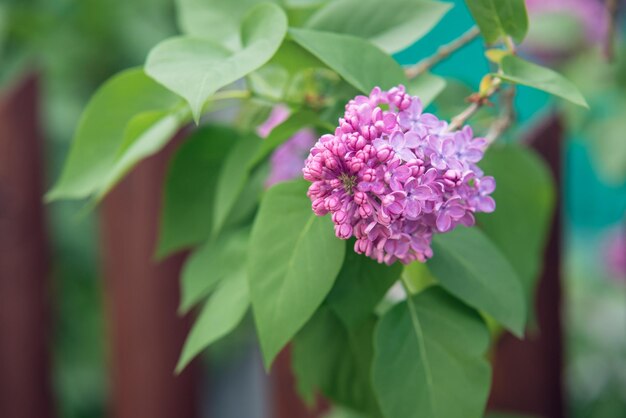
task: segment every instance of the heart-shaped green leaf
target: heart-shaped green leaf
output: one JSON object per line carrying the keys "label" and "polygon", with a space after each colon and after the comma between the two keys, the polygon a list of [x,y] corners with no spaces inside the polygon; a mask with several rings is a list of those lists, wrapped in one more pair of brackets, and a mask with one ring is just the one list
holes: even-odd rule
{"label": "heart-shaped green leaf", "polygon": [[488,43],[494,43],[503,37],[510,36],[519,43],[523,40],[528,30],[528,18],[525,5],[524,0],[466,0],[466,3],[483,36]]}
{"label": "heart-shaped green leaf", "polygon": [[286,33],[287,27],[287,19],[281,8],[273,4],[265,3],[252,8],[243,20],[241,30],[242,48],[233,52],[209,39],[189,37],[177,37],[162,42],[151,51],[146,62],[146,73],[165,86],[185,99],[191,108],[194,119],[198,122],[206,101],[219,89],[241,78],[265,64],[277,51]]}
{"label": "heart-shaped green leaf", "polygon": [[[74,137],[71,149],[60,179],[46,197],[50,200],[61,198],[84,198],[97,191],[101,186],[103,179],[107,177],[119,156],[120,149],[125,143],[135,141],[126,135],[127,127],[132,120],[145,112],[162,111],[170,109],[178,103],[180,99],[144,74],[143,69],[129,69],[113,77],[102,86],[91,99],[83,113]],[[166,136],[171,132],[171,125],[164,122],[163,129],[150,130],[151,135]],[[134,132],[139,136],[151,128],[142,123]],[[154,119],[155,123],[163,118]],[[166,112],[162,116],[167,119]]]}
{"label": "heart-shaped green leaf", "polygon": [[367,39],[388,53],[394,53],[409,47],[429,32],[451,8],[452,4],[425,0],[386,0],[384,6],[377,0],[340,0],[328,3],[314,14],[306,23],[305,27],[322,31],[348,34]]}
{"label": "heart-shaped green leaf", "polygon": [[387,89],[400,84],[406,84],[407,80],[401,67],[392,57],[367,41],[354,36],[304,29],[292,29],[288,31],[295,41],[335,71],[350,84],[364,93],[369,93],[372,88],[376,86]]}

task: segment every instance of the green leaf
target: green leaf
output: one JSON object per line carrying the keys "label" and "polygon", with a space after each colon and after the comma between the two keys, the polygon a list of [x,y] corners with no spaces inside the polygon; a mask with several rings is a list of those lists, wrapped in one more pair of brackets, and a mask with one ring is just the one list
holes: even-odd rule
{"label": "green leaf", "polygon": [[254,169],[262,162],[277,148],[292,137],[295,133],[308,126],[318,123],[319,119],[316,113],[307,110],[303,110],[292,114],[283,122],[274,128],[268,136],[263,141],[255,156],[251,160],[249,164],[249,169]]}
{"label": "green leaf", "polygon": [[383,7],[379,0],[341,0],[328,3],[311,17],[305,26],[311,29],[352,35],[370,40],[374,45],[391,54],[409,47],[429,32],[451,8],[452,4],[425,0],[386,0]]}
{"label": "green leaf", "polygon": [[160,151],[174,136],[183,124],[187,121],[188,115],[187,109],[179,107],[171,112],[151,112],[139,114],[131,120],[125,133],[121,152],[113,165],[103,178],[102,183],[96,195],[96,200],[100,200],[137,164],[142,160]]}
{"label": "green leaf", "polygon": [[497,205],[496,211],[489,214],[477,214],[477,221],[483,231],[499,248],[509,261],[521,280],[526,296],[527,306],[534,306],[532,300],[539,271],[543,261],[544,248],[553,213],[555,201],[555,186],[548,167],[535,152],[515,145],[508,145],[503,147],[491,146],[480,164],[485,173],[496,178],[497,187],[493,195]]}
{"label": "green leaf", "polygon": [[405,265],[402,274],[403,283],[408,287],[411,294],[417,294],[432,286],[437,284],[436,280],[432,275],[427,265],[418,261],[415,261],[408,265]]}
{"label": "green leaf", "polygon": [[222,164],[216,187],[216,192],[212,236],[217,236],[230,214],[248,179],[249,175],[247,168],[251,160],[257,153],[262,144],[262,139],[253,134],[246,134],[237,140]]}
{"label": "green leaf", "polygon": [[189,103],[195,120],[199,120],[205,103],[217,90],[241,78],[265,64],[278,49],[286,33],[287,27],[287,18],[280,7],[269,3],[259,5],[250,10],[242,22],[241,33],[243,48],[233,52],[207,39],[188,37],[177,37],[162,42],[151,51],[146,61],[146,73],[165,86],[182,97]]}
{"label": "green leaf", "polygon": [[323,418],[371,418],[358,413],[346,408],[337,407],[333,407],[330,412],[323,416]]}
{"label": "green leaf", "polygon": [[364,93],[369,93],[373,87],[379,86],[385,90],[399,84],[406,84],[407,80],[402,69],[397,62],[387,54],[367,41],[353,36],[303,29],[292,29],[288,30],[293,39],[304,48],[310,52],[335,71],[350,84]]}
{"label": "green leaf", "polygon": [[433,288],[412,297],[390,309],[380,321],[375,334],[375,352],[372,375],[375,389],[382,409],[386,418],[465,418],[482,416],[490,387],[490,366],[484,357],[489,341],[489,332],[477,313],[447,294],[439,288]]}
{"label": "green leaf", "polygon": [[204,242],[209,236],[211,232],[217,182],[222,164],[228,153],[239,137],[238,133],[231,128],[210,125],[200,129],[189,138],[179,149],[173,158],[168,169],[165,184],[164,198],[157,255],[161,257],[173,251],[178,250]]}
{"label": "green leaf", "polygon": [[140,69],[130,69],[120,73],[106,82],[91,99],[83,113],[74,137],[70,153],[60,178],[54,187],[46,196],[47,200],[53,200],[61,198],[84,198],[97,191],[106,176],[114,165],[120,148],[124,142],[127,125],[139,114],[149,111],[169,109],[181,100],[153,81]]}
{"label": "green leaf", "polygon": [[425,73],[417,77],[408,81],[407,88],[408,93],[414,96],[418,96],[422,102],[424,108],[431,104],[446,87],[446,82],[444,78],[430,73]]}
{"label": "green leaf", "polygon": [[297,378],[298,393],[310,404],[314,399],[315,391],[319,390],[327,398],[338,404],[366,414],[370,417],[379,417],[381,413],[373,392],[370,374],[373,356],[373,335],[376,319],[371,314],[357,327],[349,330],[329,308],[323,305],[294,339],[292,354],[292,368]]}
{"label": "green leaf", "polygon": [[458,227],[454,230],[444,234],[435,234],[432,244],[434,255],[428,263],[429,269],[442,286],[469,305],[490,315],[518,336],[523,336],[526,317],[526,310],[523,291],[520,280],[515,271],[497,247],[477,228]]}
{"label": "green leaf", "polygon": [[516,56],[509,55],[502,58],[501,64],[502,74],[495,74],[493,75],[511,83],[524,85],[535,88],[560,97],[580,106],[588,108],[587,102],[575,85],[558,73],[552,70],[524,60]]}
{"label": "green leaf", "polygon": [[481,32],[487,43],[494,43],[504,37],[511,36],[517,43],[521,43],[525,36],[528,30],[528,18],[524,0],[466,0],[466,3],[474,19],[480,28]]}
{"label": "green leaf", "polygon": [[301,181],[278,183],[268,190],[263,199],[252,230],[248,256],[248,272],[253,310],[266,368],[270,366],[275,356],[309,319],[329,292],[344,260],[345,244],[335,236],[331,218],[319,217],[312,212],[310,200],[306,195],[308,183]]}
{"label": "green leaf", "polygon": [[178,23],[181,30],[185,34],[207,39],[233,50],[241,47],[242,43],[240,31],[242,21],[251,8],[261,3],[275,1],[269,0],[176,0]]}
{"label": "green leaf", "polygon": [[352,242],[349,242],[348,247],[343,265],[335,284],[327,299],[328,304],[342,321],[350,328],[357,326],[372,315],[376,306],[391,286],[400,276],[402,272],[402,266],[397,263],[391,266],[378,263],[370,258],[354,253]]}
{"label": "green leaf", "polygon": [[181,301],[179,312],[185,313],[206,296],[221,281],[239,274],[246,256],[249,236],[249,231],[244,229],[221,236],[216,240],[210,240],[193,252],[184,265],[181,276]]}
{"label": "green leaf", "polygon": [[180,358],[175,371],[179,374],[193,358],[208,346],[229,333],[240,323],[250,304],[245,269],[241,267],[236,274],[223,280],[207,302],[198,316],[187,338]]}

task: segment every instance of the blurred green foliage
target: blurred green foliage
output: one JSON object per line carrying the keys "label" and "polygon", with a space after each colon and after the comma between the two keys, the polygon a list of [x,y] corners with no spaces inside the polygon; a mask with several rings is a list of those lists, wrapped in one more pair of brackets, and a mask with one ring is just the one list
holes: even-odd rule
{"label": "blurred green foliage", "polygon": [[[123,68],[142,64],[150,47],[160,40],[175,33],[174,0],[6,0],[0,6],[0,88],[5,89],[29,73],[35,73],[40,78],[42,131],[46,142],[46,163],[48,184],[57,177],[82,109],[99,84]],[[97,254],[97,230],[93,216],[77,217],[79,206],[71,202],[61,202],[48,207],[48,221],[52,244],[53,327],[54,339],[54,382],[59,416],[66,418],[93,418],[105,416],[106,396],[105,330],[102,312],[102,284],[99,278]]]}

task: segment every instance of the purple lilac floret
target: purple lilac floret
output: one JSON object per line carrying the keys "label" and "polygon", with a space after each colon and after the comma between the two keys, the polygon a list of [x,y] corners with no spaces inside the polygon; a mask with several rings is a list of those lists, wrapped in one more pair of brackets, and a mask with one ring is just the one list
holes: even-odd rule
{"label": "purple lilac floret", "polygon": [[[315,133],[312,129],[304,128],[296,133],[284,143],[275,150],[270,159],[270,172],[266,181],[266,186],[269,187],[279,182],[296,179],[301,176],[302,170],[304,166],[304,161],[308,155],[311,148],[317,140]],[[286,120],[289,115],[289,108],[279,105],[274,107],[267,120],[256,129],[260,137],[265,138],[269,135],[274,128]]]}
{"label": "purple lilac floret", "polygon": [[384,91],[375,87],[369,96],[357,96],[347,104],[345,113],[334,133],[322,136],[311,150],[302,171],[305,179],[312,183],[308,191],[313,210],[319,217],[331,213],[337,237],[343,239],[356,238],[354,249],[382,263],[391,264],[397,261],[407,264],[415,260],[424,262],[433,255],[431,244],[433,234],[447,232],[459,225],[472,226],[475,222],[474,213],[495,211],[495,203],[490,194],[495,190],[495,179],[484,174],[475,164],[480,161],[487,146],[485,139],[474,137],[469,125],[456,132],[448,132],[448,123],[429,113],[423,113],[420,99],[406,93],[403,85]]}

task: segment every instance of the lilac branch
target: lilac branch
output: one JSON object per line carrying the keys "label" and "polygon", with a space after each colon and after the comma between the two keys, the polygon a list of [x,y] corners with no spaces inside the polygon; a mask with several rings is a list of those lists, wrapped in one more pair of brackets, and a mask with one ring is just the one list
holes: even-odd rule
{"label": "lilac branch", "polygon": [[485,137],[488,143],[490,144],[494,142],[505,132],[512,126],[515,121],[516,117],[514,105],[514,100],[516,89],[514,85],[512,85],[502,92],[500,96],[503,110],[501,116],[492,123]]}
{"label": "lilac branch", "polygon": [[486,104],[490,103],[489,99],[500,89],[501,81],[499,78],[495,78],[488,90],[483,93],[476,93],[470,96],[469,100],[471,103],[466,109],[453,118],[448,128],[449,133],[459,129],[476,113]]}
{"label": "lilac branch", "polygon": [[461,36],[451,42],[440,47],[435,54],[422,60],[416,64],[405,69],[405,73],[407,78],[411,79],[415,78],[429,70],[439,63],[447,58],[452,54],[465,46],[478,37],[480,33],[479,29],[475,25]]}

